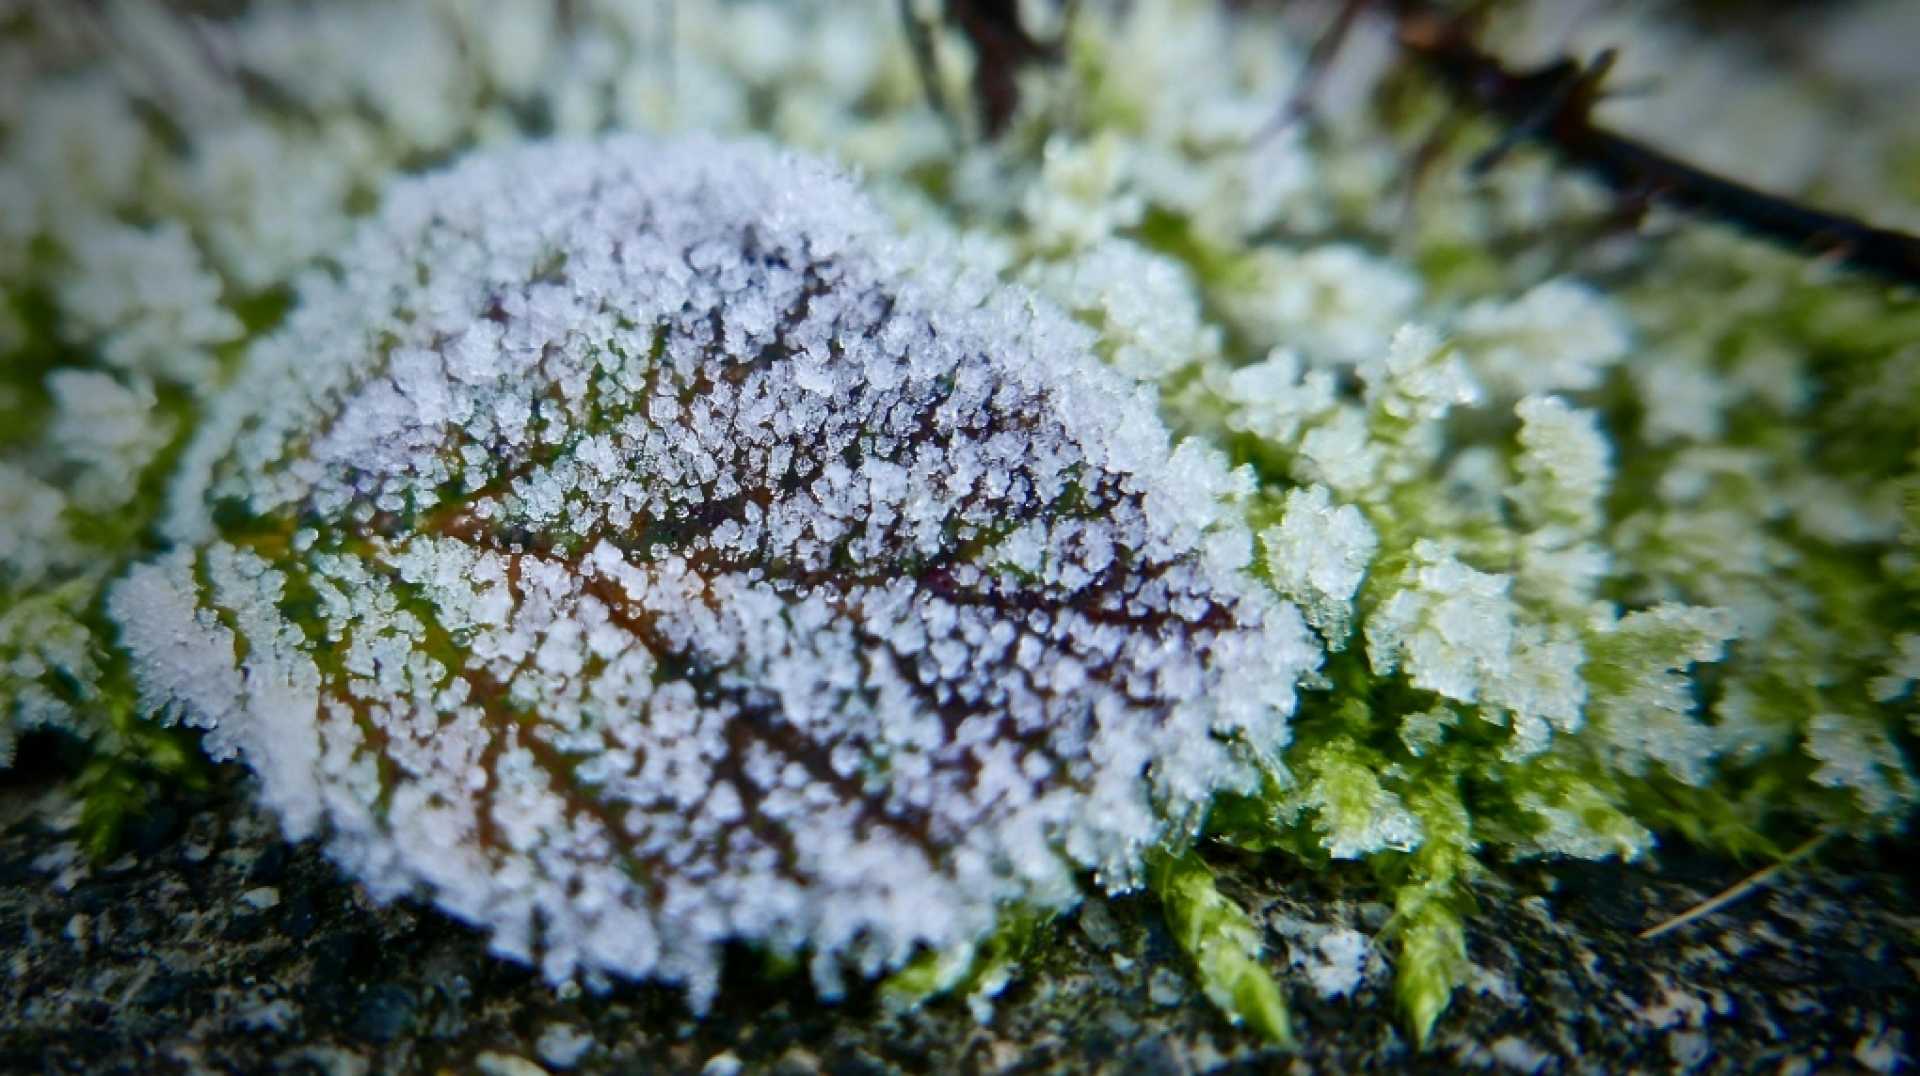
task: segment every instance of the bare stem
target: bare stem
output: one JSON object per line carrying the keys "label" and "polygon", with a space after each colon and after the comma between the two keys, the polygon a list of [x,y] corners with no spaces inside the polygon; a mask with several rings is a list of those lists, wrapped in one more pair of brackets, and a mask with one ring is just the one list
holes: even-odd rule
{"label": "bare stem", "polygon": [[1652,940],[1722,909],[1770,883],[1777,877],[1801,861],[1809,857],[1827,842],[1833,834],[1830,829],[1817,834],[1792,850],[1779,861],[1754,873],[1710,898],[1679,914],[1641,932],[1637,937],[1641,940]]}

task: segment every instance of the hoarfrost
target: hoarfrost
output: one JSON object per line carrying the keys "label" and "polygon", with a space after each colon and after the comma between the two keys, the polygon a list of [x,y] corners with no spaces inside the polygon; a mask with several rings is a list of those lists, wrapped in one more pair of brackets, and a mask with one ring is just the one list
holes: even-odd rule
{"label": "hoarfrost", "polygon": [[1458,316],[1456,340],[1476,356],[1475,369],[1488,386],[1513,396],[1596,388],[1607,370],[1626,356],[1631,340],[1628,320],[1617,304],[1586,286],[1569,280],[1552,280],[1535,287],[1512,301],[1484,300],[1468,307]]}
{"label": "hoarfrost", "polygon": [[1900,751],[1886,731],[1840,714],[1824,713],[1815,715],[1807,731],[1806,752],[1820,764],[1812,777],[1816,784],[1853,791],[1864,810],[1874,814],[1889,814],[1914,794],[1913,780]]}
{"label": "hoarfrost", "polygon": [[1276,588],[1301,607],[1309,623],[1322,633],[1331,649],[1342,649],[1351,626],[1352,602],[1378,545],[1377,536],[1358,508],[1348,505],[1333,507],[1325,487],[1315,486],[1288,491],[1280,523],[1262,532],[1261,540],[1267,554],[1267,565]]}
{"label": "hoarfrost", "polygon": [[1305,971],[1309,981],[1323,1000],[1350,995],[1363,981],[1372,943],[1368,936],[1349,927],[1328,929],[1316,942],[1312,954],[1305,959]]}
{"label": "hoarfrost", "polygon": [[1011,902],[1059,908],[1076,900],[1082,868],[1111,890],[1136,885],[1145,848],[1186,832],[1214,793],[1247,789],[1285,740],[1295,681],[1319,659],[1297,612],[1246,576],[1252,537],[1221,501],[1246,496],[1249,478],[1189,444],[1172,451],[1147,394],[1092,356],[1090,334],[1031,295],[941,262],[950,250],[897,244],[856,189],[819,163],[752,144],[629,138],[502,150],[401,185],[338,260],[345,273],[308,277],[286,326],[256,346],[187,449],[166,529],[182,553],[137,569],[110,599],[149,706],[211,728],[209,747],[246,756],[289,832],[329,831],[333,853],[381,896],[425,887],[446,910],[494,928],[493,947],[563,981],[584,970],[679,981],[701,1005],[717,987],[717,946],[738,937],[784,952],[810,949],[820,989],[979,937]]}

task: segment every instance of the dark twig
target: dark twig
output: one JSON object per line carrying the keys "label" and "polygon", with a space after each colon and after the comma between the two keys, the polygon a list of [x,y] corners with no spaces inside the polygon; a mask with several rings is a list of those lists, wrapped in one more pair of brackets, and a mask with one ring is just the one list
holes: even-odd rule
{"label": "dark twig", "polygon": [[936,59],[932,39],[927,26],[915,10],[914,0],[898,0],[897,4],[899,19],[913,57],[923,93],[929,105],[953,134],[955,126],[953,117],[941,92],[936,67]]}
{"label": "dark twig", "polygon": [[1287,100],[1261,134],[1262,138],[1273,136],[1286,130],[1306,115],[1329,67],[1340,51],[1359,15],[1368,6],[1369,0],[1340,0],[1340,7],[1328,29],[1317,38],[1305,59],[1294,87]]}
{"label": "dark twig", "polygon": [[1902,283],[1920,285],[1920,237],[1877,227],[1855,218],[1814,208],[1721,176],[1594,123],[1591,114],[1612,57],[1605,55],[1589,66],[1567,58],[1529,71],[1511,71],[1496,57],[1475,46],[1457,20],[1429,12],[1416,4],[1401,4],[1397,34],[1400,45],[1418,59],[1460,99],[1508,123],[1504,139],[1474,163],[1477,168],[1488,167],[1517,142],[1539,143],[1623,196],[1719,219],[1758,236]]}
{"label": "dark twig", "polygon": [[974,92],[985,131],[991,137],[1003,131],[1017,109],[1019,98],[1017,75],[1020,68],[1031,62],[1052,59],[1058,47],[1036,40],[1021,23],[1018,0],[946,0],[946,16],[973,45],[976,53]]}
{"label": "dark twig", "polygon": [[[1018,0],[942,0],[943,20],[958,30],[975,49],[975,68],[972,83],[973,95],[984,132],[991,138],[1003,132],[1019,105],[1018,71],[1030,63],[1057,60],[1061,46],[1036,39],[1021,23]],[[933,45],[928,29],[916,12],[913,0],[899,0],[899,15],[931,106],[947,117],[946,106],[939,93]]]}

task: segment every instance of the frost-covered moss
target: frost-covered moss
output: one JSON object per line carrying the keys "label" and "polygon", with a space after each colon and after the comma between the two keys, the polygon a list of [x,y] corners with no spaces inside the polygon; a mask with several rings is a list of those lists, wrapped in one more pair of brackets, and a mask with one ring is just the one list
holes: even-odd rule
{"label": "frost-covered moss", "polygon": [[[1814,828],[1866,832],[1903,825],[1912,807],[1920,624],[1920,309],[1905,295],[1706,226],[1656,218],[1654,235],[1613,234],[1599,193],[1524,150],[1477,179],[1464,166],[1496,133],[1458,122],[1412,180],[1414,149],[1451,113],[1444,97],[1408,69],[1361,70],[1379,28],[1362,21],[1353,69],[1330,81],[1314,122],[1273,126],[1310,43],[1278,16],[1193,0],[1075,5],[1056,63],[1022,75],[1022,106],[997,142],[969,133],[965,42],[933,27],[942,115],[928,104],[892,4],[677,4],[671,21],[643,4],[500,2],[271,5],[191,28],[137,5],[111,5],[103,23],[125,47],[104,56],[42,15],[7,24],[0,66],[28,91],[0,103],[0,351],[0,707],[0,751],[18,727],[54,722],[132,751],[99,715],[133,712],[130,679],[101,595],[136,560],[177,564],[212,535],[279,570],[330,541],[360,543],[377,519],[391,541],[436,518],[405,497],[357,521],[336,504],[307,522],[251,508],[182,445],[205,432],[282,318],[356,272],[347,239],[410,175],[535,135],[689,129],[762,135],[850,165],[896,229],[1006,287],[1031,289],[1079,324],[1083,347],[1139,388],[1193,460],[1216,450],[1251,469],[1222,526],[1253,536],[1247,570],[1304,616],[1328,656],[1303,687],[1288,749],[1207,817],[1208,836],[1303,859],[1364,856],[1393,890],[1401,1002],[1417,1033],[1431,1028],[1466,969],[1462,927],[1481,866],[1512,856],[1639,856],[1668,832],[1735,852],[1771,854]],[[1665,79],[1653,103],[1608,102],[1636,130],[1675,133],[1716,167],[1894,224],[1914,222],[1914,93],[1859,49],[1900,5],[1860,3],[1808,50],[1811,76],[1620,4],[1574,28],[1623,47],[1623,66]],[[1559,46],[1558,5],[1539,2],[1494,20],[1490,44],[1520,57]],[[460,500],[459,475],[488,461],[434,453],[416,496]],[[997,520],[1008,568],[1024,572],[1035,513]],[[1222,949],[1226,926],[1193,945],[1216,993]],[[527,425],[496,429],[488,456],[540,435],[529,405]],[[1173,810],[1156,818],[1181,863],[1191,818]],[[210,577],[180,585],[181,615],[198,604]],[[390,346],[374,338],[340,345],[370,361]],[[365,309],[395,315],[405,300],[384,294]],[[1287,657],[1273,677],[1291,687],[1302,662]]]}

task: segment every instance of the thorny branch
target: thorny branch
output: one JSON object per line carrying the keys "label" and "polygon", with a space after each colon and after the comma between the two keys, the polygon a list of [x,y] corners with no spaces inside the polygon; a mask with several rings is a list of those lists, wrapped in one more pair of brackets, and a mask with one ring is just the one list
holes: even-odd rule
{"label": "thorny branch", "polygon": [[1605,52],[1589,65],[1567,57],[1525,72],[1513,70],[1472,42],[1461,19],[1436,13],[1415,0],[1388,2],[1396,17],[1398,44],[1447,87],[1456,98],[1507,123],[1506,137],[1474,163],[1486,169],[1517,142],[1545,145],[1568,164],[1592,176],[1633,205],[1657,204],[1715,219],[1796,250],[1810,252],[1899,283],[1920,286],[1920,237],[1875,226],[1853,217],[1822,210],[1724,177],[1595,123],[1592,114],[1613,56]]}
{"label": "thorny branch", "polygon": [[[1397,43],[1461,101],[1504,122],[1508,128],[1500,143],[1473,162],[1476,170],[1488,168],[1516,144],[1529,141],[1547,147],[1569,165],[1596,178],[1635,209],[1655,204],[1724,222],[1760,237],[1904,284],[1920,286],[1920,237],[1876,226],[1855,217],[1819,209],[1715,173],[1596,123],[1592,115],[1613,57],[1607,52],[1588,65],[1567,57],[1530,70],[1514,70],[1472,41],[1466,18],[1438,12],[1422,0],[1341,0],[1336,22],[1310,53],[1302,78],[1274,120],[1275,129],[1297,120],[1310,108],[1310,98],[1362,9],[1375,3],[1395,19]],[[1015,0],[940,0],[940,15],[966,37],[975,49],[974,98],[988,136],[1001,132],[1018,106],[1017,70],[1030,63],[1057,59],[1058,47],[1039,41],[1022,27]],[[931,41],[910,0],[900,0],[903,21],[931,98],[939,105],[933,82]]]}

